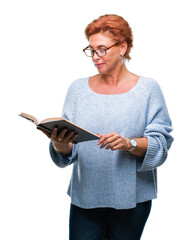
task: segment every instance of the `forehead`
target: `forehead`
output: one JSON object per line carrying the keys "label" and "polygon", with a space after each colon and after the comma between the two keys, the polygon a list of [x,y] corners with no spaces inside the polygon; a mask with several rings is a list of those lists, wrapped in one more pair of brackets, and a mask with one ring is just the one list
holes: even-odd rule
{"label": "forehead", "polygon": [[106,46],[104,47],[108,46],[108,45],[113,43],[113,35],[107,32],[103,33],[98,33],[94,34],[89,37],[89,45],[94,48],[96,48],[100,46]]}

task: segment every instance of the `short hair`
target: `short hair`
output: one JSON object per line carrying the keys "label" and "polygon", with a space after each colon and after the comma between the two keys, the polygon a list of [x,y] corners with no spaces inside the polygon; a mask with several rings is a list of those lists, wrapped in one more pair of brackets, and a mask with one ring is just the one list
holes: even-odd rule
{"label": "short hair", "polygon": [[115,41],[119,42],[120,43],[126,42],[127,44],[127,50],[124,56],[126,60],[130,60],[131,58],[129,54],[130,54],[131,49],[133,46],[133,35],[132,30],[128,23],[125,19],[120,16],[113,14],[107,14],[102,16],[101,16],[97,19],[94,20],[86,27],[85,32],[86,37],[89,41],[89,37],[94,34],[102,32],[110,32],[113,36]]}

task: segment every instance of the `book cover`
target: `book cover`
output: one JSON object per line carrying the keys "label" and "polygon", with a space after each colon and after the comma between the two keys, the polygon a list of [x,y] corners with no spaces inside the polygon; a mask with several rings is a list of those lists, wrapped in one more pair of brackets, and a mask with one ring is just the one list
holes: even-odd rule
{"label": "book cover", "polygon": [[78,134],[78,135],[74,142],[72,143],[75,143],[94,140],[99,140],[100,138],[99,136],[77,125],[64,118],[48,118],[44,120],[40,121],[35,117],[29,114],[25,113],[22,112],[22,113],[18,115],[34,123],[37,127],[46,131],[50,133],[52,132],[53,128],[57,127],[59,132],[60,132],[65,128],[69,129],[68,130],[68,132],[73,131]]}

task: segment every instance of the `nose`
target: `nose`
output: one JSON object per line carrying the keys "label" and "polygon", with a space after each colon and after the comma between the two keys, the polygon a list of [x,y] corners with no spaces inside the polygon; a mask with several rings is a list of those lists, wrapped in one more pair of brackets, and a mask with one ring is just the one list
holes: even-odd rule
{"label": "nose", "polygon": [[93,55],[92,60],[95,61],[101,58],[102,57],[99,57],[95,51],[94,51]]}

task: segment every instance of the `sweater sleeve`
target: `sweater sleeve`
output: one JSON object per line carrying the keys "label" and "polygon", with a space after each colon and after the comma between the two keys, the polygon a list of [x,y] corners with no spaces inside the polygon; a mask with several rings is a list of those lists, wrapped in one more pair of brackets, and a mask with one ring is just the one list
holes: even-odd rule
{"label": "sweater sleeve", "polygon": [[[73,163],[73,162],[77,160],[77,144],[73,144],[73,146],[72,153],[67,155],[68,154],[63,154],[56,151],[55,150],[52,143],[50,141],[49,148],[50,155],[53,161],[57,166],[62,168],[67,166]],[[73,122],[73,118],[76,105],[76,91],[72,90],[74,89],[74,82],[69,88],[67,92],[64,104],[62,113],[62,117],[66,118],[68,120]]]}
{"label": "sweater sleeve", "polygon": [[59,153],[56,151],[55,150],[51,141],[49,147],[50,155],[53,161],[57,166],[62,168],[67,166],[71,164],[77,159],[77,154],[76,147],[75,143],[73,146],[72,153],[68,155],[67,154]]}
{"label": "sweater sleeve", "polygon": [[145,156],[142,162],[138,162],[138,171],[141,172],[152,170],[158,167],[164,163],[167,157],[169,148],[170,148],[173,141],[173,138],[170,133],[173,130],[171,120],[169,116],[164,97],[160,88],[157,82],[153,82],[153,86],[149,95],[148,102],[147,112],[146,127],[144,133],[144,137],[148,137],[148,148]]}

